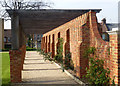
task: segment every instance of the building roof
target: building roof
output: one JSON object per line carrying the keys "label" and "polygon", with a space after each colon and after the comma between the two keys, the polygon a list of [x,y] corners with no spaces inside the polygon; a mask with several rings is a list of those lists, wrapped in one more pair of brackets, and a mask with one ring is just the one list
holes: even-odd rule
{"label": "building roof", "polygon": [[106,25],[108,29],[108,31],[112,31],[112,28],[118,28],[118,23],[107,23]]}
{"label": "building roof", "polygon": [[76,9],[78,10],[74,9],[70,10],[62,9],[43,9],[39,10],[7,10],[7,11],[11,17],[15,12],[19,17],[20,21],[20,23],[21,25],[24,30],[25,33],[32,34],[43,34],[63,24],[83,14],[90,11],[94,11],[94,12],[98,13],[102,10],[100,9],[78,9],[80,10]]}

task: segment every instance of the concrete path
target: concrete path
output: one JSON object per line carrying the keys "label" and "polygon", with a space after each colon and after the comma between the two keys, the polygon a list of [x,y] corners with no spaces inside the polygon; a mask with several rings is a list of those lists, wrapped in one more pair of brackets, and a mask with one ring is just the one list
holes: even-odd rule
{"label": "concrete path", "polygon": [[[32,84],[34,86],[36,85],[34,84],[39,85],[43,85],[45,86],[47,85],[51,86],[49,85],[53,86],[53,84],[56,85],[54,84],[59,84],[61,86],[61,85],[64,86],[62,85],[67,86],[79,86],[74,80],[65,73],[57,66],[55,64],[48,61],[44,61],[43,58],[44,57],[35,51],[27,51],[25,60],[24,64],[24,68],[22,72],[22,80],[24,84]],[[24,86],[23,84],[22,86]]]}

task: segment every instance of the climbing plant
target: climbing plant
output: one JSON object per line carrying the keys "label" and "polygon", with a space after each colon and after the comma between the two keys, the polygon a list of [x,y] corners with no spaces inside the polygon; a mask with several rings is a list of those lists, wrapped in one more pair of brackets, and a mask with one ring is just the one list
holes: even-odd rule
{"label": "climbing plant", "polygon": [[[85,52],[84,55],[84,57],[90,58],[89,59],[89,64],[90,64],[89,68],[86,68],[87,73],[86,71],[87,74],[85,76],[88,80],[90,84],[99,85],[104,85],[105,86],[109,84],[110,79],[109,74],[110,74],[110,70],[107,68],[106,70],[104,67],[104,60],[100,59],[99,58],[99,57],[95,55],[95,50],[97,50],[93,47],[88,48]],[[92,54],[93,57],[92,58],[90,54]]]}
{"label": "climbing plant", "polygon": [[93,54],[94,55],[96,49],[94,47],[90,47],[86,49],[83,55],[84,58],[89,58],[90,54]]}
{"label": "climbing plant", "polygon": [[44,55],[43,55],[45,62],[47,60],[52,61],[51,56],[51,52],[47,52],[49,53],[44,53]]}
{"label": "climbing plant", "polygon": [[41,49],[36,50],[41,54],[43,55],[43,59],[46,61],[47,60],[52,61],[51,56],[52,53],[51,52],[45,53],[45,52],[44,48],[43,50]]}
{"label": "climbing plant", "polygon": [[71,53],[70,52],[66,50],[65,59],[65,67],[66,69],[70,69],[74,70],[74,65],[71,57]]}
{"label": "climbing plant", "polygon": [[58,38],[58,42],[57,53],[54,58],[56,61],[62,64],[63,64],[63,38]]}

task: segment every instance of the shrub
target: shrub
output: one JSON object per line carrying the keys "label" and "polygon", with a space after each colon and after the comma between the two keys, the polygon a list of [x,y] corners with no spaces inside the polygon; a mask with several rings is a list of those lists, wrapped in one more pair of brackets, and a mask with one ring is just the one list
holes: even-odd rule
{"label": "shrub", "polygon": [[58,42],[59,42],[57,51],[57,55],[55,55],[54,60],[55,60],[60,63],[63,64],[63,38],[58,38]]}
{"label": "shrub", "polygon": [[11,49],[6,48],[8,49],[2,49],[2,51],[9,51]]}
{"label": "shrub", "polygon": [[70,52],[66,50],[65,61],[65,67],[66,69],[70,69],[74,70],[74,66],[73,62],[71,58],[71,53]]}
{"label": "shrub", "polygon": [[41,49],[36,50],[41,53],[40,54],[44,55],[43,56],[43,58],[46,62],[46,60],[52,61],[51,56],[51,52],[45,53],[45,52],[44,48],[43,50]]}
{"label": "shrub", "polygon": [[[107,67],[107,69],[104,69],[104,60],[100,59],[98,59],[100,58],[95,55],[95,50],[97,50],[93,47],[89,48],[88,48],[85,52],[83,56],[89,58],[89,64],[90,64],[89,68],[90,69],[86,68],[87,74],[85,76],[88,80],[90,84],[102,85],[105,84],[103,85],[108,85],[110,80],[109,73],[110,75],[110,71]],[[94,55],[92,56],[94,57],[90,57],[90,54]]]}
{"label": "shrub", "polygon": [[89,84],[96,84],[103,85],[103,84],[107,85],[109,83],[110,77],[108,76],[110,72],[108,68],[106,69],[104,69],[103,64],[104,66],[104,61],[99,59],[98,58],[98,57],[93,58],[92,56],[89,60],[90,64],[90,66],[88,70],[86,67],[87,72],[86,77],[87,77],[89,82],[91,83]]}
{"label": "shrub", "polygon": [[92,54],[94,55],[96,49],[94,47],[90,47],[86,49],[83,55],[84,58],[89,58],[89,55]]}
{"label": "shrub", "polygon": [[47,52],[49,53],[44,53],[44,55],[43,55],[45,62],[47,60],[52,61],[51,56],[51,52]]}
{"label": "shrub", "polygon": [[41,52],[41,49],[39,48],[38,47],[37,52]]}
{"label": "shrub", "polygon": [[37,49],[36,48],[26,47],[26,51],[36,51]]}

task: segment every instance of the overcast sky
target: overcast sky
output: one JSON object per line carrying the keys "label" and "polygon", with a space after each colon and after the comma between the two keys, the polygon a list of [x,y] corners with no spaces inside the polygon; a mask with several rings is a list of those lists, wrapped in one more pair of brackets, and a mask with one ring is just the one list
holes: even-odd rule
{"label": "overcast sky", "polygon": [[[107,22],[110,23],[117,23],[118,21],[118,4],[119,0],[42,0],[45,1],[52,2],[54,3],[53,8],[54,9],[102,9],[102,10],[101,12],[97,14],[98,22],[102,22],[100,21],[104,18],[106,18]],[[11,28],[10,23],[8,22],[5,23],[5,28]]]}

